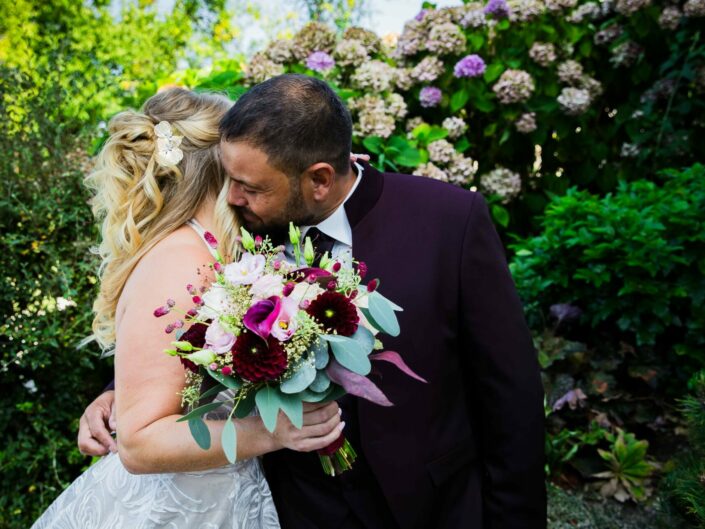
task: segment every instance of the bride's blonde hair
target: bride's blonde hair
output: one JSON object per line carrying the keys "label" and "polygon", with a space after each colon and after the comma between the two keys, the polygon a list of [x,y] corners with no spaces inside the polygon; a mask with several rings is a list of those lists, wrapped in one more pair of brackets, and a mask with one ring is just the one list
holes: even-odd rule
{"label": "bride's blonde hair", "polygon": [[[94,193],[92,208],[97,219],[102,221],[100,245],[97,250],[102,260],[100,268],[100,290],[94,305],[93,333],[96,340],[105,350],[114,345],[116,306],[127,279],[140,259],[155,245],[194,216],[206,199],[215,200],[215,236],[219,239],[221,253],[235,255],[238,220],[227,202],[228,180],[220,164],[218,123],[232,104],[226,97],[212,94],[198,94],[181,88],[173,88],[158,93],[146,101],[141,112],[125,111],[112,118],[109,124],[109,137],[98,157],[96,170],[86,178],[86,184]],[[155,127],[161,121],[169,121],[174,135],[184,136],[180,146],[184,158],[175,166],[165,167],[158,163],[155,156],[157,151]]]}

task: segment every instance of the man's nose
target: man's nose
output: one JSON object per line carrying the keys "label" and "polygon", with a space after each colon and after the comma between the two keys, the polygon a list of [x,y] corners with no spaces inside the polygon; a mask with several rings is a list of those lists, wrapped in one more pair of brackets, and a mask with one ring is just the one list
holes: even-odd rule
{"label": "man's nose", "polygon": [[235,185],[230,185],[228,196],[228,203],[233,206],[239,207],[243,207],[247,206],[247,201],[244,195],[239,188],[241,186]]}

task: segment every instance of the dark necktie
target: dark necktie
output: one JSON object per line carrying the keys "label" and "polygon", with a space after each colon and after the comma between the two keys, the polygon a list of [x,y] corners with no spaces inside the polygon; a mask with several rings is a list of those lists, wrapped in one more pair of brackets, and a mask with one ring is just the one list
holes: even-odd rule
{"label": "dark necktie", "polygon": [[314,227],[308,230],[305,237],[310,237],[312,242],[315,254],[315,258],[312,267],[318,267],[321,259],[324,254],[328,251],[329,257],[332,256],[332,249],[336,242],[336,240],[322,232]]}

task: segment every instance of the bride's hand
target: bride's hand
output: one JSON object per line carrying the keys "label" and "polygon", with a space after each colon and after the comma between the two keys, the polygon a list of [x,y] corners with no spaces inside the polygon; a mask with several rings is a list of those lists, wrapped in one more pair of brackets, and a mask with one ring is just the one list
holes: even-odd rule
{"label": "bride's hand", "polygon": [[284,414],[280,412],[276,428],[272,435],[279,448],[288,448],[292,450],[303,452],[310,452],[324,448],[336,440],[340,435],[345,423],[340,421],[340,408],[336,402],[326,403],[327,404],[313,403],[304,403],[303,425],[301,429],[296,428]]}
{"label": "bride's hand", "polygon": [[353,163],[357,161],[358,160],[369,162],[370,158],[371,157],[367,154],[359,154],[351,153],[350,156],[350,161]]}

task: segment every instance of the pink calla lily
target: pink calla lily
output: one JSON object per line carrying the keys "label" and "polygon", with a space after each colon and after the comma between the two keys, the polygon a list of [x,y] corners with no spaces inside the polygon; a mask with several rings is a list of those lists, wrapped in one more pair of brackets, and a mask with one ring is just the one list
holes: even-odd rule
{"label": "pink calla lily", "polygon": [[246,328],[266,340],[270,336],[272,328],[278,317],[281,310],[281,299],[277,296],[273,296],[265,300],[259,301],[250,307],[244,316],[243,321]]}

